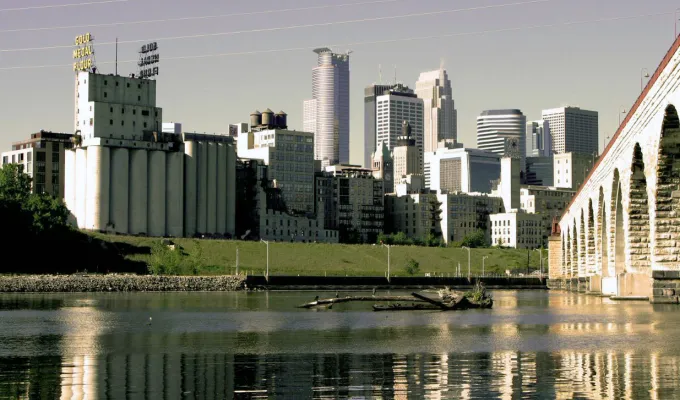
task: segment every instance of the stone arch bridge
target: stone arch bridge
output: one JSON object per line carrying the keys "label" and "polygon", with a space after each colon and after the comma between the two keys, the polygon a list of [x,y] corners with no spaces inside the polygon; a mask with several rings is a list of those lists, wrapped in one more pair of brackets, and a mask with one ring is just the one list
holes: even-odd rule
{"label": "stone arch bridge", "polygon": [[557,268],[551,264],[551,279],[570,289],[621,296],[647,297],[654,302],[677,303],[680,292],[680,121],[678,114],[680,107],[680,38],[675,41],[585,181],[576,194],[560,220],[558,234],[551,243],[551,251],[557,253]]}

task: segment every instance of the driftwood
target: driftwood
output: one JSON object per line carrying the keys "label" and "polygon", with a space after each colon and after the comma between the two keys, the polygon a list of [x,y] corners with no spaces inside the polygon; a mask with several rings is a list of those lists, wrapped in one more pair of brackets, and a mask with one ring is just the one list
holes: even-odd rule
{"label": "driftwood", "polygon": [[367,301],[388,302],[409,301],[413,302],[417,300],[410,296],[348,296],[344,297],[341,297],[324,299],[320,299],[298,306],[298,308],[313,308],[321,306],[326,306],[338,303],[350,302],[355,301]]}
{"label": "driftwood", "polygon": [[373,305],[373,311],[396,311],[419,310],[439,310],[440,308],[435,306],[427,305],[429,304],[419,303],[414,302],[410,304],[403,304],[399,303],[384,305]]}

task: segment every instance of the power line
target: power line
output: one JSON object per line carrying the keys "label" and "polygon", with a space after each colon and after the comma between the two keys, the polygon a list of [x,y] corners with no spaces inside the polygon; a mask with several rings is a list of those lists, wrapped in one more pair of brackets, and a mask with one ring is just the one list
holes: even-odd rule
{"label": "power line", "polygon": [[41,31],[66,29],[85,28],[106,27],[130,25],[173,22],[222,18],[231,17],[256,15],[276,13],[306,11],[333,8],[391,3],[399,2],[404,0],[379,0],[375,1],[371,1],[352,3],[348,3],[329,5],[282,9],[264,10],[257,11],[236,13],[189,17],[185,17],[137,21],[78,25],[49,27],[27,28],[0,30],[0,33],[10,33],[34,31]]}
{"label": "power line", "polygon": [[32,10],[40,9],[61,8],[77,6],[98,5],[98,4],[115,3],[127,2],[131,0],[102,0],[104,1],[90,2],[74,3],[64,4],[50,5],[32,6],[13,8],[0,9],[0,12],[10,12]]}
{"label": "power line", "polygon": [[[445,34],[404,38],[390,39],[348,43],[325,45],[328,47],[344,47],[414,41],[490,34],[512,32],[518,31],[578,25],[653,17],[669,15],[673,15],[675,12],[664,12],[660,13],[644,14],[630,16],[610,17],[591,20],[573,21],[558,23],[488,30]],[[198,55],[167,57],[163,60],[178,60],[250,55],[310,50],[319,46],[305,46],[303,47],[296,47],[224,53],[219,53]],[[0,70],[31,69],[44,68],[72,67],[72,64],[54,64],[50,65],[28,66],[0,67]],[[118,61],[118,63],[135,63],[139,61],[135,59],[133,60]],[[98,65],[109,64],[115,63],[114,62],[98,62]]]}
{"label": "power line", "polygon": [[[144,43],[148,42],[211,37],[234,35],[248,33],[256,33],[277,31],[295,29],[349,24],[408,18],[454,13],[459,12],[474,11],[497,8],[549,2],[558,1],[560,0],[531,0],[527,1],[483,6],[472,7],[457,9],[405,14],[393,16],[376,17],[341,21],[319,23],[281,27],[263,28],[247,30],[224,32],[165,37],[160,38],[127,40],[118,42],[119,44],[132,43]],[[58,45],[56,46],[51,46],[27,48],[5,49],[0,50],[0,53],[60,49],[73,47],[73,45]],[[110,45],[117,43],[115,42],[107,42],[97,43],[97,46]]]}

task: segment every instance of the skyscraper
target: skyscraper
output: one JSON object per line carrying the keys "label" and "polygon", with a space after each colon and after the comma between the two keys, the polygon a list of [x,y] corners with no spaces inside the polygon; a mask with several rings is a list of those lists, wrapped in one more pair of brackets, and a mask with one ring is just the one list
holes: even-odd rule
{"label": "skyscraper", "polygon": [[378,149],[376,136],[377,122],[377,103],[376,98],[381,95],[392,90],[405,93],[413,93],[412,90],[399,84],[371,84],[364,89],[364,142],[362,158],[362,163],[364,168],[370,168],[371,164],[371,155]]}
{"label": "skyscraper", "polygon": [[419,98],[423,99],[424,103],[424,138],[423,143],[425,152],[432,152],[436,150],[438,141],[448,139],[457,139],[457,112],[454,107],[454,101],[452,97],[452,92],[451,83],[445,70],[441,66],[439,70],[421,73],[416,84],[416,93]]}
{"label": "skyscraper", "polygon": [[521,171],[525,171],[525,155],[526,157],[525,142],[526,116],[518,109],[502,109],[500,110],[489,110],[483,111],[477,119],[477,147],[482,150],[490,151],[499,155],[520,159],[520,165]]}
{"label": "skyscraper", "polygon": [[401,135],[402,127],[404,121],[408,122],[412,132],[411,137],[414,140],[419,152],[419,161],[422,167],[423,153],[423,100],[418,98],[410,90],[402,92],[394,89],[377,97],[376,142],[378,149],[381,143],[385,143],[391,152],[397,144],[398,137]]}
{"label": "skyscraper", "polygon": [[526,157],[549,157],[552,153],[552,143],[549,123],[545,120],[540,120],[536,121],[531,121],[526,124]]}
{"label": "skyscraper", "polygon": [[[305,101],[303,117],[305,129],[313,132],[315,145],[314,154],[315,159],[322,161],[322,165],[331,165],[341,163],[349,163],[349,53],[343,54],[333,53],[329,48],[318,48],[313,51],[318,54],[318,65],[313,69],[312,78],[312,100]],[[314,125],[314,129],[309,129]]]}
{"label": "skyscraper", "polygon": [[598,113],[595,111],[583,110],[577,107],[560,107],[562,108],[547,109],[542,111],[542,119],[548,121],[552,137],[554,155],[571,152],[590,155],[597,154],[598,150]]}

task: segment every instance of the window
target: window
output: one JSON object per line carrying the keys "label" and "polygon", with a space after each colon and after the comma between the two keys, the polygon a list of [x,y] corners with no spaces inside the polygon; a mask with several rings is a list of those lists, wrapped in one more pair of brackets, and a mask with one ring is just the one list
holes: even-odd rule
{"label": "window", "polygon": [[138,96],[138,101],[141,101],[141,96]]}
{"label": "window", "polygon": [[93,126],[93,118],[90,118],[90,126]]}
{"label": "window", "polygon": [[104,97],[107,98],[107,92],[104,92]]}
{"label": "window", "polygon": [[110,125],[113,125],[113,121],[111,118],[110,123]]}
{"label": "window", "polygon": [[121,120],[121,126],[124,126],[124,120]]}
{"label": "window", "polygon": [[144,122],[143,126],[145,127],[143,128],[147,128],[147,122]]}

